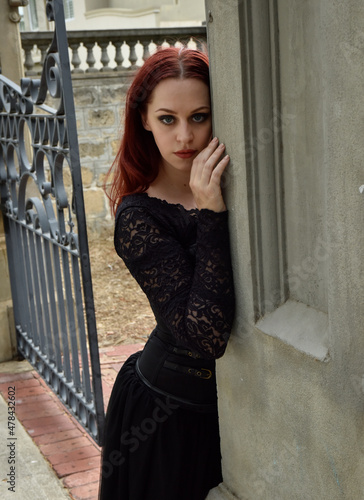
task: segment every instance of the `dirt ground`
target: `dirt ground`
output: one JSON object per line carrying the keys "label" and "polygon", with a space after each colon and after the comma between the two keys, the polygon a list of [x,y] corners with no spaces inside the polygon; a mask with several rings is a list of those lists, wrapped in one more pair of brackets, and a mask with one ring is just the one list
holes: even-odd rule
{"label": "dirt ground", "polygon": [[154,317],[144,293],[140,289],[138,285],[114,250],[112,237],[93,239],[89,242],[89,246],[97,327],[100,348],[112,345],[137,343],[146,341],[155,324]]}

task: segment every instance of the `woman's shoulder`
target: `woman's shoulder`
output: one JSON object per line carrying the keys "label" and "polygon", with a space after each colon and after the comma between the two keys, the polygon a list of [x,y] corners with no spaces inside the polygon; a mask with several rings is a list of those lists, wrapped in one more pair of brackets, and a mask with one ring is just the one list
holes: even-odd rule
{"label": "woman's shoulder", "polygon": [[150,210],[155,211],[159,209],[158,203],[157,202],[158,200],[149,196],[146,192],[137,193],[131,194],[124,196],[116,212],[122,212],[130,208]]}
{"label": "woman's shoulder", "polygon": [[138,193],[127,195],[124,197],[116,212],[116,220],[121,213],[126,212],[130,213],[134,211],[139,214],[144,213],[152,216],[158,219],[169,219],[173,220],[176,218],[186,218],[186,216],[193,216],[197,214],[198,210],[196,209],[189,210],[184,208],[181,204],[175,204],[159,198],[151,196],[148,193],[144,192],[142,193]]}
{"label": "woman's shoulder", "polygon": [[171,210],[178,209],[182,209],[187,212],[191,212],[198,211],[198,209],[191,209],[191,210],[184,208],[182,204],[178,203],[173,203],[161,198],[149,195],[147,192],[140,192],[142,193],[137,193],[126,195],[119,206],[121,209],[129,206],[142,207],[150,207],[156,209]]}
{"label": "woman's shoulder", "polygon": [[196,232],[197,216],[198,210],[187,210],[181,205],[168,202],[159,198],[153,197],[146,193],[136,193],[124,197],[116,212],[115,225],[116,231],[128,231],[133,227],[141,227],[140,223],[161,231],[165,234],[170,234],[177,238],[182,238],[189,237]]}

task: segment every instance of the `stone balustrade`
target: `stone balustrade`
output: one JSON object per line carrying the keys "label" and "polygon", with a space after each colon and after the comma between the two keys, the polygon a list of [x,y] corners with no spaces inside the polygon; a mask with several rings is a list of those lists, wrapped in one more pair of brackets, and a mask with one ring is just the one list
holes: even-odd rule
{"label": "stone balustrade", "polygon": [[[174,45],[181,43],[201,49],[206,42],[206,26],[196,27],[154,28],[142,29],[116,30],[72,31],[67,32],[71,64],[73,73],[85,73],[90,74],[94,73],[118,71],[128,69],[134,69],[143,64],[143,62],[158,45]],[[53,32],[21,32],[21,39],[24,52],[24,63],[26,76],[35,76],[41,73],[42,64],[53,36]]]}

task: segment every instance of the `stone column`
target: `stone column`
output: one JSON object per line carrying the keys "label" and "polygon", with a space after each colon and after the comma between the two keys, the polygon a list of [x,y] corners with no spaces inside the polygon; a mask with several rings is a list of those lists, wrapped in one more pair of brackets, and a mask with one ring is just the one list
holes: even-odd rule
{"label": "stone column", "polygon": [[364,12],[362,0],[305,0],[206,0],[206,6],[215,132],[232,158],[224,183],[229,214],[237,304],[236,322],[226,354],[217,364],[219,407],[224,483],[209,495],[209,500],[287,500],[364,498],[364,198],[358,189],[364,182],[364,107],[363,92],[364,70]]}
{"label": "stone column", "polygon": [[[20,84],[20,79],[23,75],[23,69],[20,38],[17,20],[18,18],[18,9],[9,7],[8,0],[0,0],[0,57],[2,74],[16,83]],[[14,331],[12,325],[12,304],[6,252],[4,229],[2,215],[0,215],[0,275],[1,279],[0,296],[0,361],[10,360],[16,352],[16,343]]]}
{"label": "stone column", "polygon": [[18,8],[13,8],[9,7],[8,0],[0,0],[0,10],[1,14],[0,19],[0,57],[2,73],[8,78],[18,83],[23,75],[23,67],[21,53],[21,46],[19,29],[17,20],[20,20],[18,12]]}
{"label": "stone column", "polygon": [[12,359],[16,352],[16,338],[14,328],[11,294],[5,241],[4,229],[2,216],[0,216],[0,274],[1,278],[0,297],[0,362]]}

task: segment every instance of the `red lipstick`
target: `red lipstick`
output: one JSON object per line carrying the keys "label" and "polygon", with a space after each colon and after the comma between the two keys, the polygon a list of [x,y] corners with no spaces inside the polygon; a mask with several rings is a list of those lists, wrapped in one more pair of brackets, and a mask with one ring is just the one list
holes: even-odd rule
{"label": "red lipstick", "polygon": [[198,150],[187,149],[185,150],[181,150],[173,153],[177,156],[183,159],[187,159],[192,157],[196,152]]}

